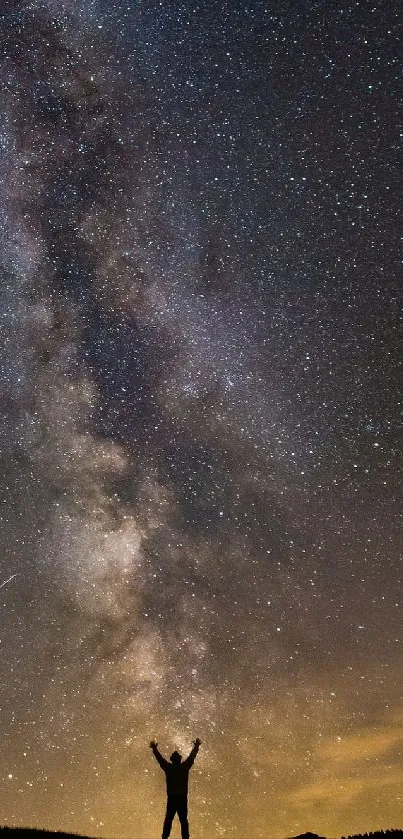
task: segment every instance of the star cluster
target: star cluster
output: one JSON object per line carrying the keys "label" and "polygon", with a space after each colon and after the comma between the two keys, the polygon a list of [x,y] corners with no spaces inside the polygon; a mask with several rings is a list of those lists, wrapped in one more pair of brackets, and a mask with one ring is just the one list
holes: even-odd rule
{"label": "star cluster", "polygon": [[3,0],[0,16],[2,95],[1,140],[2,234],[0,417],[2,572],[2,800],[0,822],[78,831],[100,836],[153,836],[160,828],[164,789],[147,747],[154,736],[167,754],[200,736],[204,744],[192,773],[191,825],[195,836],[276,837],[311,829],[332,836],[398,825],[402,820],[402,454],[402,367],[401,178],[402,167],[401,10],[396,2],[207,2],[115,2],[107,0]]}

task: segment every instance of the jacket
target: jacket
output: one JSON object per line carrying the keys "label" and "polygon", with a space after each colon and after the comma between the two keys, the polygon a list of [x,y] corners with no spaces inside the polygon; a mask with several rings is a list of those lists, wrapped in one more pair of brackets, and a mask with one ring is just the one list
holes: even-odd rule
{"label": "jacket", "polygon": [[159,751],[157,747],[153,747],[153,751],[154,755],[161,767],[165,771],[166,778],[167,796],[176,795],[187,796],[188,792],[188,783],[189,771],[193,764],[199,748],[196,744],[187,758],[182,762],[178,764],[174,764],[164,758]]}

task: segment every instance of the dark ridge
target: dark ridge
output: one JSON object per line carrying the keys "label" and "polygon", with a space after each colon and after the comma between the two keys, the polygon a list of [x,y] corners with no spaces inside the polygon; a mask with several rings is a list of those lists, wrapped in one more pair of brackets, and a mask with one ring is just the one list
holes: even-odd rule
{"label": "dark ridge", "polygon": [[47,830],[38,828],[25,828],[9,826],[0,826],[0,834],[4,839],[8,836],[12,836],[19,839],[37,839],[41,836],[52,837],[57,837],[57,839],[71,839],[71,837],[79,837],[79,839],[92,839],[92,837],[88,837],[81,834]]}
{"label": "dark ridge", "polygon": [[[5,838],[8,836],[18,837],[18,839],[37,839],[41,836],[49,837],[55,837],[55,839],[94,839],[94,837],[89,837],[82,834],[48,830],[37,828],[27,828],[4,826],[0,826],[0,836]],[[390,829],[343,836],[340,839],[403,839],[403,829],[395,828]],[[292,839],[326,839],[326,837],[322,837],[317,834],[308,831],[308,832],[289,838]]]}
{"label": "dark ridge", "polygon": [[297,835],[299,836],[292,837],[292,839],[326,839],[326,837],[319,836],[318,834],[309,831],[302,834]]}

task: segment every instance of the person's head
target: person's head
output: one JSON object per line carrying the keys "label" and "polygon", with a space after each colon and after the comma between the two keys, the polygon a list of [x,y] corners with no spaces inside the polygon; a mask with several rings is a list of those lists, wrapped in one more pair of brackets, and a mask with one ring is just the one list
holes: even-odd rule
{"label": "person's head", "polygon": [[171,763],[175,765],[179,765],[181,763],[182,759],[182,757],[179,752],[175,751],[170,756]]}

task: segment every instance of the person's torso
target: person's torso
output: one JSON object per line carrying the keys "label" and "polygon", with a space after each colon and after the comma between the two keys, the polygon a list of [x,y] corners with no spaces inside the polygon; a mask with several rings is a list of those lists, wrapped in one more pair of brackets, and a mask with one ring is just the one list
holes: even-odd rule
{"label": "person's torso", "polygon": [[172,765],[167,765],[166,772],[167,794],[170,795],[187,795],[188,789],[188,784],[189,768],[183,765],[176,766]]}

